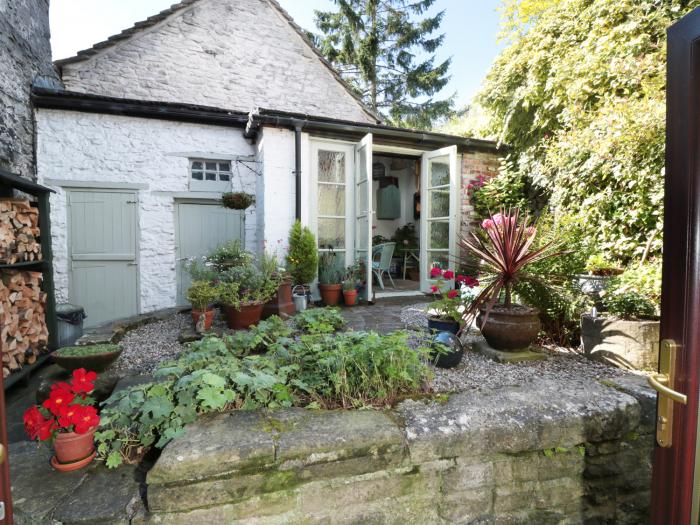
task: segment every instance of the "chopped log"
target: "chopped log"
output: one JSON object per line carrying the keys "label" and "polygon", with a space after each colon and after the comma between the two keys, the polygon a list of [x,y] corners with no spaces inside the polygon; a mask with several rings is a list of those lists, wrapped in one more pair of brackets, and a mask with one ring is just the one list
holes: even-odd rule
{"label": "chopped log", "polygon": [[38,210],[32,206],[28,200],[16,199],[0,199],[0,264],[14,264],[18,262],[41,260],[41,246],[39,240],[40,235]]}

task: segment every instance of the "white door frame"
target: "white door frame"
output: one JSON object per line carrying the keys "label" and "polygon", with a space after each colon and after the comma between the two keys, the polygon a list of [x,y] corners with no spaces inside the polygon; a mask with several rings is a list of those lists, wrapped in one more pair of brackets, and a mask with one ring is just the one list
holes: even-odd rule
{"label": "white door frame", "polygon": [[459,227],[461,175],[459,168],[457,149],[456,145],[424,153],[421,160],[421,193],[420,236],[420,289],[425,293],[430,293],[431,286],[435,284],[436,280],[430,278],[430,272],[428,256],[428,228],[430,213],[430,203],[428,198],[429,166],[431,160],[440,157],[448,157],[449,169],[449,210],[448,267],[454,271],[457,257],[457,240]]}
{"label": "white door frame", "polygon": [[[362,248],[360,239],[362,234],[362,221],[367,220],[366,230],[367,240],[366,252],[364,256],[365,272],[365,283],[364,298],[369,302],[374,302],[373,287],[373,271],[372,267],[373,259],[372,233],[373,225],[373,176],[372,172],[373,158],[373,136],[370,132],[362,138],[355,146],[355,169],[353,175],[353,193],[355,193],[355,202],[354,213],[355,217],[353,234],[355,241],[354,259],[359,259]],[[361,192],[365,191],[366,210],[359,209]],[[365,151],[364,168],[364,179],[360,179],[363,166],[361,166],[363,149]]]}

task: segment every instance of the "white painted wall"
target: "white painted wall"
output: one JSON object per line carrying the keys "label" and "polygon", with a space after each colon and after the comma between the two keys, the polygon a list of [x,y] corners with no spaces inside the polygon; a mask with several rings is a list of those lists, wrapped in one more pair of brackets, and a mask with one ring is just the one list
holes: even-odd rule
{"label": "white painted wall", "polygon": [[398,219],[392,220],[381,220],[377,218],[377,193],[379,189],[379,181],[373,180],[373,208],[375,212],[373,219],[373,235],[381,235],[388,239],[392,237],[398,228],[405,225],[410,222],[416,224],[416,231],[419,231],[418,222],[413,219],[413,196],[416,190],[415,173],[415,165],[413,160],[405,161],[411,164],[408,167],[400,169],[391,169],[392,159],[387,157],[381,157],[379,153],[374,156],[374,162],[379,162],[385,165],[385,176],[398,177],[401,203],[401,215]]}
{"label": "white painted wall", "polygon": [[85,60],[63,65],[63,80],[68,90],[126,98],[198,104],[248,112],[256,107],[261,107],[362,122],[377,122],[336,78],[331,70],[292,27],[277,6],[267,0],[200,0],[170,16],[153,27],[141,31]]}
{"label": "white painted wall", "polygon": [[[146,184],[148,189],[139,189],[140,251],[140,310],[144,312],[174,306],[176,301],[175,250],[175,193],[188,192],[189,172],[188,156],[221,159],[237,155],[255,155],[255,148],[243,138],[241,129],[129,117],[42,109],[37,111],[38,142],[37,147],[38,182],[49,186],[57,192],[51,196],[52,241],[57,302],[69,300],[66,196],[62,186],[51,184],[46,180],[62,180],[84,182]],[[259,177],[242,166],[235,177],[235,165],[233,189],[255,193],[259,203],[264,193]],[[255,205],[246,211],[246,248],[255,251],[258,247],[257,211]],[[190,192],[191,197],[202,196],[196,192]]]}

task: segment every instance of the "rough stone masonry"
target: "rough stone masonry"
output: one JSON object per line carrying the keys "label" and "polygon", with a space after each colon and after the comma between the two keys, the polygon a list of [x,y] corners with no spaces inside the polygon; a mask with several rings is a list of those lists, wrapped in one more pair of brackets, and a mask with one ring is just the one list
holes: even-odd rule
{"label": "rough stone masonry", "polygon": [[446,400],[407,400],[391,411],[315,411],[299,409],[226,413],[206,417],[189,427],[184,435],[169,444],[147,478],[148,509],[131,520],[135,524],[260,524],[296,523],[429,524],[565,524],[593,523],[640,524],[648,521],[653,432],[654,396],[637,377],[609,381],[551,380],[490,390],[455,393]]}
{"label": "rough stone masonry", "polygon": [[37,77],[45,83],[57,82],[57,76],[51,61],[50,33],[49,28],[49,0],[0,0],[0,62],[3,71],[0,77],[0,167],[31,179],[35,179],[34,148],[34,122],[30,96],[31,86]]}

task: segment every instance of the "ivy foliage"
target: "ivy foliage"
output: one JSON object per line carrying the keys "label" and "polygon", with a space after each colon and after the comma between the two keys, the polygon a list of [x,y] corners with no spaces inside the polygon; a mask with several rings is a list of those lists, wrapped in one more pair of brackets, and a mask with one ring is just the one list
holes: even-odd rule
{"label": "ivy foliage", "polygon": [[575,220],[585,233],[591,251],[603,252],[624,264],[639,258],[645,253],[652,258],[660,253],[661,245],[664,164],[666,28],[693,8],[700,5],[700,0],[507,0],[505,7],[505,28],[510,44],[495,62],[476,101],[488,115],[487,124],[479,132],[508,144],[511,148],[504,170],[510,177],[526,178],[526,185],[538,185],[549,197],[549,205],[555,212]]}
{"label": "ivy foliage", "polygon": [[99,455],[110,468],[135,459],[152,447],[161,448],[184,431],[185,426],[202,414],[230,410],[300,406],[319,408],[381,406],[391,403],[399,397],[419,392],[430,380],[428,347],[410,348],[405,331],[384,336],[371,332],[335,332],[342,324],[342,317],[338,309],[323,308],[306,311],[288,323],[274,316],[250,330],[223,337],[207,337],[190,345],[176,360],[163,363],[156,372],[154,381],[124,389],[114,394],[102,406],[100,427],[95,436]]}

